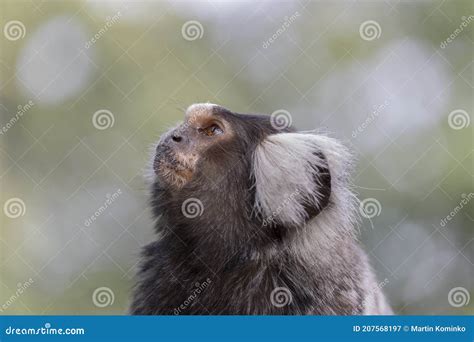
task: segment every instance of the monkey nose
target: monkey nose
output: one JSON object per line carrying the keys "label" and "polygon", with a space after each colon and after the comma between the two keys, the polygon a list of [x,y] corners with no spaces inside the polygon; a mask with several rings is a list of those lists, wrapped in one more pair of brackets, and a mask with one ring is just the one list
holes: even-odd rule
{"label": "monkey nose", "polygon": [[171,133],[168,137],[168,141],[170,145],[186,145],[184,144],[188,142],[187,132],[182,129],[179,128],[174,130]]}
{"label": "monkey nose", "polygon": [[178,143],[182,141],[182,137],[181,135],[176,133],[175,131],[171,136],[171,138],[173,141]]}

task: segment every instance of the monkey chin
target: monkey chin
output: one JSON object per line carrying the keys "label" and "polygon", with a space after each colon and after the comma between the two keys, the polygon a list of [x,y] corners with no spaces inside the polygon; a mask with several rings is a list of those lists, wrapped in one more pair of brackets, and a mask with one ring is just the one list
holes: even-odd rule
{"label": "monkey chin", "polygon": [[153,166],[155,173],[162,184],[175,189],[180,189],[193,178],[194,172],[195,159],[193,156],[186,158],[181,155],[172,155],[168,154],[162,155],[157,154]]}

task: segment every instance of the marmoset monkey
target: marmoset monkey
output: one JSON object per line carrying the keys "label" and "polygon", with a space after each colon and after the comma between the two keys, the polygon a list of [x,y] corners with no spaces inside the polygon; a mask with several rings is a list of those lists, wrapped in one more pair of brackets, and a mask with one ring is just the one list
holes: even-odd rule
{"label": "marmoset monkey", "polygon": [[291,128],[280,129],[273,124],[270,116],[237,114],[215,104],[194,104],[186,110],[184,123],[164,134],[158,142],[153,162],[154,177],[151,189],[151,204],[156,223],[157,240],[144,247],[130,312],[139,315],[207,314],[248,315],[365,315],[390,314],[391,310],[375,279],[367,257],[356,241],[354,225],[357,221],[356,199],[350,189],[351,156],[346,148],[334,139],[311,132],[297,132]]}

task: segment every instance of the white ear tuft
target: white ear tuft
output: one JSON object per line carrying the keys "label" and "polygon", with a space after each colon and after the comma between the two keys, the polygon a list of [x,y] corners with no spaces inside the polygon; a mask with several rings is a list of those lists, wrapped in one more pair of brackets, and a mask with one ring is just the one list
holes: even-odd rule
{"label": "white ear tuft", "polygon": [[273,221],[298,225],[304,224],[309,217],[304,206],[310,206],[321,210],[321,203],[322,195],[318,172],[321,168],[328,169],[331,176],[331,192],[330,199],[334,198],[332,193],[342,186],[345,187],[347,178],[347,168],[350,155],[345,147],[335,140],[325,136],[308,133],[280,133],[267,137],[256,149],[254,155],[254,170],[256,193],[255,207],[262,215],[264,219],[264,225]]}

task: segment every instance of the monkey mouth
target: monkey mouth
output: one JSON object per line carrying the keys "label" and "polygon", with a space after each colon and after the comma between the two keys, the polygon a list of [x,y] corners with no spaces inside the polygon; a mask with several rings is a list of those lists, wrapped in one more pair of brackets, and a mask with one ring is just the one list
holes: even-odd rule
{"label": "monkey mouth", "polygon": [[155,173],[161,180],[170,185],[180,188],[185,184],[192,178],[194,169],[188,160],[184,159],[178,155],[173,153],[168,150],[160,151],[155,155],[155,157],[153,164],[153,168]]}

